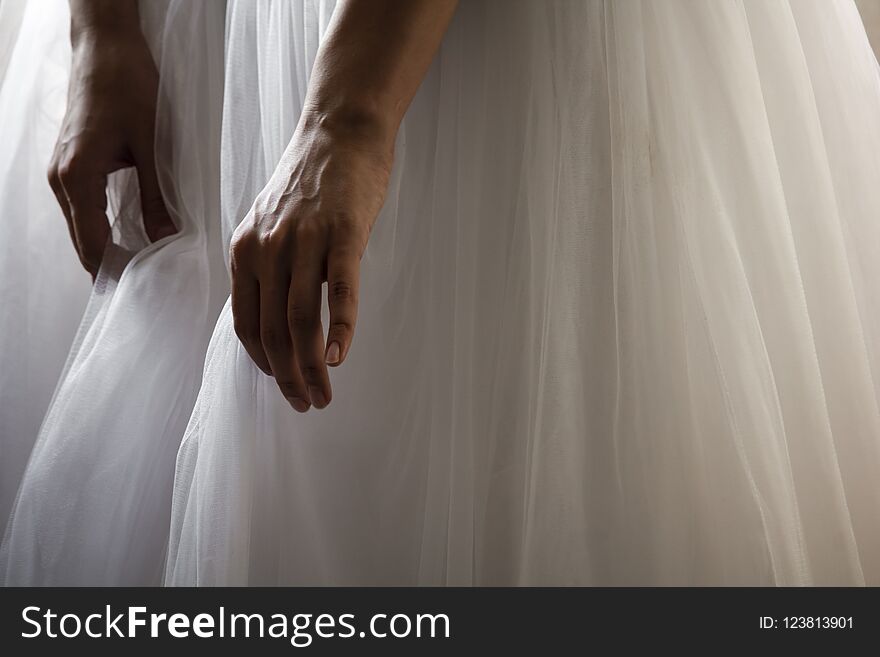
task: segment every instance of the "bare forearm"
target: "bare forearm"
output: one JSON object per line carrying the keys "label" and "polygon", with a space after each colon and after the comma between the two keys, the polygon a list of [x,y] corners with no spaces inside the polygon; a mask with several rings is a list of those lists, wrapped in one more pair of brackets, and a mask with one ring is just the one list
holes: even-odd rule
{"label": "bare forearm", "polygon": [[71,40],[74,46],[84,38],[99,36],[120,36],[129,33],[133,30],[140,31],[137,0],[70,0],[71,30]]}
{"label": "bare forearm", "polygon": [[307,120],[319,121],[332,129],[365,133],[390,149],[400,122],[431,62],[454,12],[458,0],[342,0],[338,6],[326,38],[318,53],[309,87],[304,114]]}

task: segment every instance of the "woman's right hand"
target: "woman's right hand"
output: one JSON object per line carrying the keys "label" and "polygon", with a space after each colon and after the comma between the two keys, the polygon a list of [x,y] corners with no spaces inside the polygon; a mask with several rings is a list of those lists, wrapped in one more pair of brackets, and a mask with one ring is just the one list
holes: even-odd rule
{"label": "woman's right hand", "polygon": [[145,231],[153,242],[177,231],[163,203],[156,172],[154,154],[154,131],[158,82],[157,70],[143,35],[136,24],[121,30],[117,24],[112,31],[87,30],[73,38],[72,63],[66,112],[48,171],[49,182],[67,221],[70,235],[83,266],[95,278],[111,231],[107,213],[106,187],[108,175],[118,169],[133,166],[137,169]]}
{"label": "woman's right hand", "polygon": [[[273,175],[233,235],[230,253],[232,280],[232,308],[235,330],[248,354],[265,373],[274,377],[285,399],[299,412],[327,407],[333,397],[326,365],[339,366],[349,353],[357,316],[360,261],[386,193],[393,155],[393,137],[380,138],[382,130],[363,130],[350,128],[334,129],[326,118],[304,111],[294,135]],[[326,346],[321,318],[322,286],[326,281],[329,319]]]}

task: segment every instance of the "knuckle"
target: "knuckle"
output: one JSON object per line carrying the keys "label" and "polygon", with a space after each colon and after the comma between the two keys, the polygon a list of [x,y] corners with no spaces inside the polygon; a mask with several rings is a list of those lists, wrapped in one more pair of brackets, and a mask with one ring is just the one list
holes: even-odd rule
{"label": "knuckle", "polygon": [[285,231],[276,228],[276,229],[257,232],[252,239],[258,250],[264,255],[268,257],[268,261],[272,262],[281,257],[285,250],[288,240]]}
{"label": "knuckle", "polygon": [[337,213],[332,220],[332,234],[338,249],[341,253],[349,252],[359,259],[362,255],[371,231],[371,226],[362,221],[357,220],[354,216],[348,213]]}
{"label": "knuckle", "polygon": [[80,155],[74,154],[69,157],[59,164],[57,168],[58,177],[62,183],[67,183],[74,182],[81,177],[83,166],[83,161]]}
{"label": "knuckle", "polygon": [[308,309],[300,305],[295,304],[291,304],[288,309],[288,322],[290,326],[296,330],[309,328],[314,325],[315,319],[312,312]]}
{"label": "knuckle", "polygon": [[63,183],[69,184],[74,181],[77,174],[74,168],[68,165],[60,165],[58,171],[58,179]]}
{"label": "knuckle", "polygon": [[334,228],[343,231],[351,231],[357,229],[359,224],[352,213],[345,211],[335,211],[331,218],[332,224]]}
{"label": "knuckle", "polygon": [[311,242],[316,240],[320,237],[321,229],[317,221],[306,219],[298,221],[294,231],[296,240],[300,242]]}
{"label": "knuckle", "polygon": [[251,249],[250,247],[252,240],[248,233],[239,233],[232,238],[229,249],[229,258],[230,266],[233,276],[238,272],[246,269],[250,257]]}
{"label": "knuckle", "polygon": [[274,245],[278,238],[274,230],[258,230],[254,230],[248,231],[249,240],[261,249],[270,249],[274,247]]}
{"label": "knuckle", "polygon": [[229,249],[230,255],[234,257],[243,255],[249,245],[250,239],[250,232],[239,229],[236,230],[231,239]]}
{"label": "knuckle", "polygon": [[349,281],[343,280],[336,280],[329,284],[328,293],[332,301],[341,302],[354,301],[354,290],[352,285]]}

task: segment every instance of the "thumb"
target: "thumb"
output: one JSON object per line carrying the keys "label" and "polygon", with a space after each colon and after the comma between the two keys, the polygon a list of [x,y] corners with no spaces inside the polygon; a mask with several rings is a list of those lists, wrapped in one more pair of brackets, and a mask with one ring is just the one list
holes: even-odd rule
{"label": "thumb", "polygon": [[145,231],[149,239],[153,242],[176,233],[177,229],[168,212],[163,199],[156,172],[154,160],[151,156],[137,160],[136,164],[141,200],[141,206]]}

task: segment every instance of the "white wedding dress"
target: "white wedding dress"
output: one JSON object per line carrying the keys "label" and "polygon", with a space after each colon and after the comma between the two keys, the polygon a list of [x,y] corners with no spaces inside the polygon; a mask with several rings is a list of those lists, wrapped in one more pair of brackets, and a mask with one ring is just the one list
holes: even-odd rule
{"label": "white wedding dress", "polygon": [[223,256],[232,231],[272,172],[296,125],[314,56],[333,13],[332,1],[229,1],[225,14],[225,58],[220,56],[223,10],[221,3],[173,0],[142,17],[160,64],[163,93],[158,126],[163,188],[184,233],[141,250],[124,179],[119,182],[118,247],[111,247],[71,357],[36,444],[0,554],[6,583],[153,583],[164,561],[166,584],[879,584],[880,572],[880,184],[880,71],[852,0],[587,0],[581,1],[463,0],[400,131],[391,188],[364,257],[357,333],[345,365],[330,372],[335,397],[328,409],[297,415],[245,354],[232,329]]}

